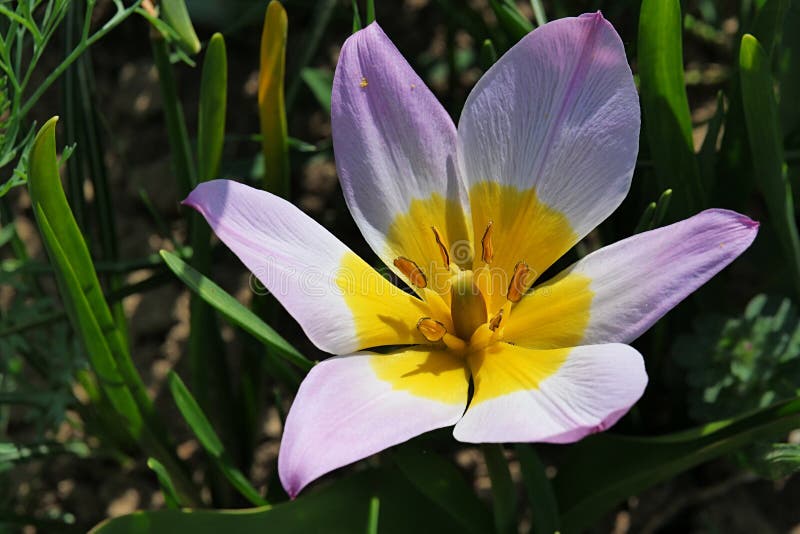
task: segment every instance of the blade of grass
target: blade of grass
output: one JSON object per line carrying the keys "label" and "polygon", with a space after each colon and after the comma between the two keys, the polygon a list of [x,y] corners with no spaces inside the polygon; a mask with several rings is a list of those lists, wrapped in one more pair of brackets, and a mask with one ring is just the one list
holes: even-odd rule
{"label": "blade of grass", "polygon": [[291,113],[299,87],[303,80],[302,75],[305,70],[317,51],[322,38],[329,24],[334,11],[337,5],[337,0],[325,0],[316,3],[312,20],[310,24],[311,27],[303,39],[303,45],[300,50],[300,55],[296,62],[292,75],[288,77],[286,95],[286,110],[287,114]]}
{"label": "blade of grass", "polygon": [[67,312],[73,325],[80,334],[101,385],[126,425],[131,436],[169,468],[175,479],[181,481],[181,488],[189,502],[199,502],[193,486],[181,469],[176,458],[171,456],[167,435],[139,376],[105,300],[85,243],[67,203],[59,176],[55,145],[55,124],[58,117],[54,117],[45,124],[36,136],[30,160],[29,187],[32,205],[49,256],[54,265]]}
{"label": "blade of grass", "polygon": [[147,461],[147,466],[155,473],[165,501],[167,508],[172,509],[177,509],[181,508],[179,496],[178,498],[175,488],[165,467],[156,458],[150,457]]}
{"label": "blade of grass", "polygon": [[501,26],[509,37],[512,44],[518,41],[534,29],[532,24],[518,9],[512,0],[490,0],[490,5],[494,12]]}
{"label": "blade of grass", "polygon": [[263,189],[285,198],[289,197],[290,192],[287,125],[284,94],[285,59],[288,21],[285,10],[277,0],[271,0],[266,11],[261,40],[258,97],[260,124],[265,169]]}
{"label": "blade of grass", "polygon": [[488,470],[491,481],[495,528],[496,534],[507,534],[516,532],[516,493],[502,445],[498,444],[485,444],[481,447]]}
{"label": "blade of grass", "polygon": [[550,481],[546,475],[544,466],[540,460],[533,446],[528,444],[518,444],[515,448],[520,464],[522,476],[527,490],[529,505],[532,512],[532,533],[537,534],[552,534],[561,530],[558,506]]}
{"label": "blade of grass", "polygon": [[238,326],[283,357],[286,361],[295,365],[305,371],[309,371],[314,364],[299,352],[253,312],[247,308],[213,282],[184,262],[177,256],[170,252],[162,250],[160,254],[169,268],[193,291],[199,295],[232,323]]}
{"label": "blade of grass", "polygon": [[164,115],[172,157],[172,163],[178,183],[178,193],[181,198],[186,198],[198,181],[182,107],[178,96],[173,67],[170,60],[166,39],[157,31],[151,31],[151,43],[154,60],[158,74],[164,109]]}
{"label": "blade of grass", "polygon": [[749,33],[742,38],[739,60],[743,107],[753,161],[759,172],[758,184],[766,201],[771,221],[778,235],[791,271],[795,288],[800,294],[800,240],[797,229],[791,185],[787,178],[783,150],[783,144],[774,91],[774,83],[770,70],[769,58],[757,39]]}
{"label": "blade of grass", "polygon": [[194,29],[184,0],[160,0],[159,5],[161,12],[161,16],[170,26],[174,30],[178,37],[177,43],[187,54],[196,54],[201,50],[201,45]]}
{"label": "blade of grass", "polygon": [[186,387],[178,375],[171,371],[167,379],[168,385],[174,401],[188,425],[193,431],[203,447],[212,458],[217,467],[240,494],[257,507],[269,504],[249,482],[243,474],[235,467],[221,441],[200,406]]}
{"label": "blade of grass", "polygon": [[380,498],[377,496],[373,496],[370,500],[369,512],[366,531],[367,534],[378,534],[380,507]]}
{"label": "blade of grass", "polygon": [[662,190],[672,187],[676,193],[672,220],[682,218],[697,211],[706,204],[702,190],[698,165],[694,153],[690,113],[684,82],[681,14],[679,0],[644,0],[642,4],[639,25],[638,58],[641,101],[644,117],[644,127],[653,161],[658,187]]}

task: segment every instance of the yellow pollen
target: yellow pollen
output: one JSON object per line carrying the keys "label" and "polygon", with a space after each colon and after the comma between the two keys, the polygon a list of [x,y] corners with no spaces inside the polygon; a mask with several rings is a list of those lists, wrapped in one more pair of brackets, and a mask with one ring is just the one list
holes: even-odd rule
{"label": "yellow pollen", "polygon": [[493,243],[492,242],[493,221],[489,221],[481,241],[482,249],[482,259],[485,263],[489,264],[492,260],[494,255]]}
{"label": "yellow pollen", "polygon": [[450,266],[450,258],[449,253],[447,248],[442,241],[441,237],[438,230],[434,225],[431,228],[434,234],[435,239],[442,257],[442,260],[445,266]]}
{"label": "yellow pollen", "polygon": [[520,301],[527,288],[531,271],[528,265],[524,261],[520,261],[515,265],[513,274],[507,292],[507,299],[511,302],[515,303]]}
{"label": "yellow pollen", "polygon": [[417,324],[417,328],[426,339],[431,342],[437,342],[442,340],[442,339],[447,333],[445,326],[440,322],[428,317],[424,317],[419,320]]}
{"label": "yellow pollen", "polygon": [[361,88],[365,88],[368,86],[368,82],[366,78],[364,77],[362,77],[360,82],[359,85]]}
{"label": "yellow pollen", "polygon": [[394,260],[393,264],[400,270],[403,275],[407,277],[411,284],[418,288],[425,288],[427,285],[427,279],[424,273],[414,261],[404,257],[399,257]]}

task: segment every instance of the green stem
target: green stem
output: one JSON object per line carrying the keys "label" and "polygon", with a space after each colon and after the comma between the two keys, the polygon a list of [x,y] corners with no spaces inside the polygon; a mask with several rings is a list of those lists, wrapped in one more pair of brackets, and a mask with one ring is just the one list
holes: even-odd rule
{"label": "green stem", "polygon": [[92,45],[104,36],[122,22],[129,16],[135,12],[142,0],[136,0],[133,5],[124,10],[117,12],[114,17],[99,30],[69,54],[65,60],[53,70],[37,88],[21,109],[20,116],[26,115],[37,102],[44,93],[61,75],[66,69]]}
{"label": "green stem", "polygon": [[179,186],[179,194],[184,198],[190,193],[197,181],[192,152],[183,112],[177,92],[177,86],[172,65],[170,61],[166,42],[160,34],[154,31],[151,38],[152,47],[155,64],[158,72],[168,136],[172,154],[172,160]]}
{"label": "green stem", "polygon": [[516,493],[502,445],[498,444],[486,444],[481,447],[483,452],[492,486],[492,492],[495,526],[497,534],[509,534],[516,531]]}

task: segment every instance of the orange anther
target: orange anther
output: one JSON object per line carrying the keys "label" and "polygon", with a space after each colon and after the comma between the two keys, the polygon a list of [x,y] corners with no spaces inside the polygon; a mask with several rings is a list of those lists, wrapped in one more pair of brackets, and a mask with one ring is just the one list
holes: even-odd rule
{"label": "orange anther", "polygon": [[393,264],[398,268],[403,275],[407,277],[410,283],[419,288],[425,288],[427,285],[427,278],[423,272],[416,263],[409,259],[404,257],[399,257],[394,260]]}
{"label": "orange anther", "polygon": [[507,292],[507,299],[512,302],[516,303],[521,299],[527,289],[531,272],[530,268],[524,261],[520,261],[515,265],[513,274]]}
{"label": "orange anther", "polygon": [[424,317],[419,320],[417,324],[417,328],[424,337],[430,342],[437,342],[442,340],[442,339],[447,333],[445,326],[440,322],[428,317]]}
{"label": "orange anther", "polygon": [[489,221],[481,241],[482,249],[482,260],[488,264],[492,261],[494,252],[492,240],[492,234],[493,222]]}
{"label": "orange anther", "polygon": [[440,251],[444,265],[449,267],[450,261],[450,257],[447,248],[444,244],[439,233],[438,229],[433,225],[431,228],[434,234],[435,239]]}

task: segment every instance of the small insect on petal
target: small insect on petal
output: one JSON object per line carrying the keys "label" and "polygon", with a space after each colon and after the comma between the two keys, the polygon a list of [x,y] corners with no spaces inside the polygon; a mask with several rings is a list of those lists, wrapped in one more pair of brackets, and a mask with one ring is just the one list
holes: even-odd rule
{"label": "small insect on petal", "polygon": [[420,319],[417,324],[417,328],[428,341],[433,342],[439,342],[447,333],[445,326],[440,322],[428,317]]}
{"label": "small insect on petal", "polygon": [[368,86],[368,82],[366,78],[367,77],[362,77],[360,81],[359,85],[361,88],[365,88]]}
{"label": "small insect on petal", "polygon": [[515,265],[513,274],[507,292],[507,299],[512,302],[516,303],[521,299],[528,285],[528,282],[531,271],[528,265],[524,261],[520,261]]}
{"label": "small insect on petal", "polygon": [[425,288],[427,285],[427,278],[423,272],[416,263],[409,259],[404,257],[398,257],[392,263],[400,270],[403,275],[407,277],[411,284],[418,288]]}

